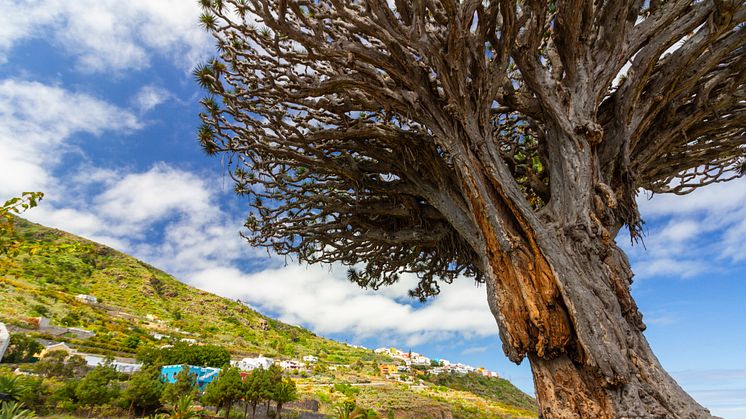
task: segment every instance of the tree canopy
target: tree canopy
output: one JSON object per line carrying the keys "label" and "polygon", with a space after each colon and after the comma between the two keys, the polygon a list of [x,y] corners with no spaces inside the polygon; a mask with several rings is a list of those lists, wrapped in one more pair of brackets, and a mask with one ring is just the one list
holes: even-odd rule
{"label": "tree canopy", "polygon": [[214,406],[219,409],[223,408],[226,418],[230,417],[230,410],[234,403],[240,400],[243,396],[243,385],[242,378],[238,369],[233,367],[229,367],[222,370],[216,379],[207,385],[201,399],[204,404]]}
{"label": "tree canopy", "polygon": [[161,378],[160,369],[153,367],[147,367],[134,373],[127,384],[127,386],[122,394],[122,401],[131,409],[133,408],[141,414],[151,413],[162,406],[161,398],[166,385]]}
{"label": "tree canopy", "polygon": [[44,346],[36,341],[35,339],[22,333],[15,333],[10,336],[9,344],[1,362],[8,363],[24,363],[36,361],[38,359],[34,356],[44,348]]}
{"label": "tree canopy", "polygon": [[89,406],[92,412],[95,406],[103,405],[114,400],[119,396],[121,390],[117,380],[118,374],[115,369],[108,365],[103,365],[93,369],[84,376],[77,384],[74,391],[75,396],[81,405],[85,406]]}
{"label": "tree canopy", "polygon": [[223,347],[215,345],[194,345],[183,342],[177,342],[172,346],[167,348],[141,347],[138,351],[137,359],[147,365],[166,365],[185,364],[206,367],[213,367],[218,368],[228,364],[230,360],[230,353]]}
{"label": "tree canopy", "polygon": [[185,397],[194,397],[198,391],[197,380],[197,376],[189,369],[188,365],[182,365],[181,369],[177,374],[175,383],[167,383],[162,394],[161,399],[164,403],[178,404],[179,400]]}
{"label": "tree canopy", "polygon": [[[0,256],[13,256],[17,255],[23,251],[30,251],[35,248],[25,245],[15,237],[14,220],[15,216],[21,214],[27,210],[36,207],[43,198],[44,194],[41,192],[23,192],[20,197],[14,197],[4,202],[0,207]],[[0,261],[0,266],[9,263],[4,257]]]}
{"label": "tree canopy", "polygon": [[[237,193],[250,195],[253,209],[246,223],[250,243],[312,262],[365,263],[365,269],[350,272],[350,278],[371,288],[394,282],[402,272],[415,272],[422,280],[413,295],[424,297],[438,292],[437,277],[450,282],[461,273],[481,279],[484,268],[478,257],[484,238],[468,191],[486,178],[505,207],[483,209],[488,213],[520,212],[518,223],[540,219],[563,224],[583,224],[612,238],[625,223],[636,237],[641,224],[635,198],[640,187],[658,193],[687,193],[698,187],[735,178],[743,173],[746,117],[745,106],[744,6],[738,1],[665,1],[543,2],[527,1],[320,2],[205,0],[201,23],[216,38],[220,56],[195,70],[196,78],[211,94],[205,99],[199,138],[208,153],[229,152]],[[495,234],[506,249],[514,232],[508,224]]]}

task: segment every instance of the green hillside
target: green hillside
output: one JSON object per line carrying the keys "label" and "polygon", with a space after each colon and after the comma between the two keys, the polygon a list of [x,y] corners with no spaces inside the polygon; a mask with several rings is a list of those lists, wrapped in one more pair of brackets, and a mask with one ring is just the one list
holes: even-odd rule
{"label": "green hillside", "polygon": [[[101,351],[135,352],[138,346],[157,343],[152,334],[164,335],[177,339],[185,338],[224,346],[237,355],[263,354],[267,356],[292,357],[314,354],[330,362],[348,363],[361,358],[365,360],[373,356],[370,352],[318,337],[305,329],[288,325],[262,315],[243,304],[187,286],[165,273],[139,260],[110,248],[61,231],[48,228],[17,218],[15,231],[23,240],[37,245],[33,254],[21,254],[8,263],[0,263],[0,321],[22,327],[28,327],[30,317],[45,316],[55,325],[82,328],[93,331],[97,335],[82,342],[69,335],[69,340]],[[87,294],[98,298],[100,304],[87,304],[76,299],[76,294]],[[60,249],[59,244],[73,245]]]}
{"label": "green hillside", "polygon": [[[12,326],[14,331],[52,340],[66,342],[83,352],[132,357],[145,348],[154,348],[183,339],[192,339],[200,343],[219,345],[229,350],[234,358],[258,354],[285,359],[314,355],[320,358],[319,368],[295,375],[302,397],[319,401],[319,413],[331,415],[339,405],[353,399],[359,404],[395,418],[444,417],[535,417],[536,406],[533,400],[505,380],[476,377],[431,378],[412,375],[403,382],[379,376],[377,365],[395,362],[390,358],[317,336],[306,329],[288,325],[260,314],[241,303],[198,290],[139,260],[107,247],[64,232],[15,218],[15,234],[25,250],[12,257],[0,257],[0,321]],[[52,328],[38,330],[35,323],[38,316],[50,319]],[[80,293],[98,298],[98,303],[90,304],[75,298]],[[85,336],[65,328],[78,328],[93,332],[94,336]]]}
{"label": "green hillside", "polygon": [[457,390],[466,391],[497,402],[501,402],[513,406],[517,406],[529,410],[535,408],[535,400],[524,393],[515,391],[515,387],[507,380],[500,378],[486,377],[476,373],[458,374],[448,374],[430,375],[426,376],[426,380],[432,383],[452,389]]}

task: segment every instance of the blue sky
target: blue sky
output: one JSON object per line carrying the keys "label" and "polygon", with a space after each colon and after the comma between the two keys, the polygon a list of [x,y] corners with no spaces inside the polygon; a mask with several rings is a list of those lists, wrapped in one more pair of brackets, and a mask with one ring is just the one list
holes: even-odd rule
{"label": "blue sky", "polygon": [[[195,139],[201,93],[189,73],[194,65],[212,55],[211,42],[196,24],[199,11],[194,0],[136,0],[16,1],[0,0],[0,201],[32,189],[48,194],[40,207],[27,214],[30,219],[93,239],[135,255],[173,274],[186,283],[232,298],[239,298],[263,312],[334,338],[371,347],[390,345],[494,369],[529,393],[534,390],[528,365],[514,366],[503,357],[494,321],[486,305],[485,289],[466,279],[445,287],[442,295],[422,306],[405,297],[413,279],[379,292],[363,291],[344,280],[344,270],[336,266],[305,267],[248,247],[238,236],[247,204],[234,195],[220,158],[205,157]],[[638,277],[632,289],[648,324],[647,336],[662,363],[694,397],[717,414],[729,418],[746,418],[746,240],[746,181],[715,185],[684,197],[640,195],[646,226],[645,246],[630,247],[624,237],[618,238],[628,251]]]}

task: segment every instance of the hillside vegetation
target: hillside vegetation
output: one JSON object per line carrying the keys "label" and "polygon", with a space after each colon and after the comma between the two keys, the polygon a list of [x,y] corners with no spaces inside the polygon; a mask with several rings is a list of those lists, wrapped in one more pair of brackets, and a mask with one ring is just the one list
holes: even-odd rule
{"label": "hillside vegetation", "polygon": [[[350,363],[358,359],[365,360],[374,357],[370,352],[318,337],[308,330],[286,324],[259,314],[244,304],[196,289],[137,259],[107,247],[58,230],[48,228],[17,218],[16,233],[25,241],[36,243],[34,254],[20,254],[8,263],[0,264],[0,321],[22,327],[28,327],[30,318],[40,316],[50,318],[53,325],[84,328],[97,334],[81,343],[70,335],[68,340],[94,349],[134,354],[139,346],[157,343],[152,334],[166,335],[176,339],[185,338],[224,346],[236,355],[263,354],[267,356],[286,357],[316,355],[330,362]],[[74,297],[78,294],[87,294],[98,298],[100,304],[85,304]]]}
{"label": "hillside vegetation", "polygon": [[[533,400],[505,380],[477,376],[409,377],[407,384],[379,376],[377,364],[395,362],[386,356],[320,337],[305,329],[288,325],[262,315],[244,304],[198,290],[139,260],[110,248],[73,235],[16,218],[15,235],[32,250],[9,257],[0,257],[0,321],[12,326],[15,332],[65,342],[84,352],[133,357],[148,350],[155,351],[164,344],[186,339],[227,349],[234,358],[259,354],[279,358],[299,358],[305,355],[318,355],[320,362],[313,370],[295,376],[302,396],[319,402],[319,413],[335,416],[340,404],[353,402],[391,417],[404,418],[437,417],[487,418],[500,417],[535,417],[536,406]],[[41,330],[35,329],[38,316],[51,319],[52,328]],[[86,303],[76,298],[79,293],[97,297],[98,303]],[[81,336],[74,328],[92,331],[94,336]]]}
{"label": "hillside vegetation", "polygon": [[517,389],[507,380],[502,378],[492,377],[486,377],[476,373],[458,374],[448,373],[450,374],[427,375],[426,380],[432,383],[452,389],[464,391],[472,393],[494,401],[531,410],[535,408],[535,400],[524,393],[514,391]]}

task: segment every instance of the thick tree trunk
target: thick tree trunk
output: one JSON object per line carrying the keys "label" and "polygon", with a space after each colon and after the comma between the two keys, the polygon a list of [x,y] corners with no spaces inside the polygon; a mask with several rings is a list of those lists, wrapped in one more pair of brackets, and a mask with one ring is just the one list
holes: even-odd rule
{"label": "thick tree trunk", "polygon": [[565,354],[551,360],[539,358],[534,354],[529,354],[541,414],[543,418],[658,418],[662,419],[685,418],[711,418],[710,412],[699,405],[663,370],[655,357],[648,349],[644,355],[630,351],[630,362],[634,367],[634,374],[629,382],[612,386],[606,385],[605,380],[597,375],[593,369],[578,363]]}
{"label": "thick tree trunk", "polygon": [[496,151],[490,148],[492,141],[475,127],[467,131],[467,138],[473,138],[474,149],[458,150],[462,186],[480,236],[480,243],[474,246],[486,278],[488,302],[498,324],[505,354],[517,364],[527,357],[531,363],[541,415],[545,418],[708,418],[711,414],[686,394],[662,368],[642,334],[645,325],[629,290],[633,275],[626,257],[613,240],[621,225],[613,212],[617,204],[615,195],[600,179],[592,145],[598,142],[599,133],[592,129],[572,129],[558,123],[548,131],[548,144],[557,160],[550,163],[551,199],[538,213],[528,205],[521,191],[508,181],[511,177]]}
{"label": "thick tree trunk", "polygon": [[595,242],[578,230],[567,236],[544,234],[534,242],[537,246],[534,260],[527,257],[528,252],[517,249],[507,258],[503,257],[491,264],[499,274],[487,282],[490,304],[501,328],[507,330],[502,335],[507,354],[516,357],[528,356],[531,365],[542,418],[709,418],[711,413],[693,401],[663,369],[643,336],[644,324],[629,291],[631,274],[626,257],[613,243]]}

